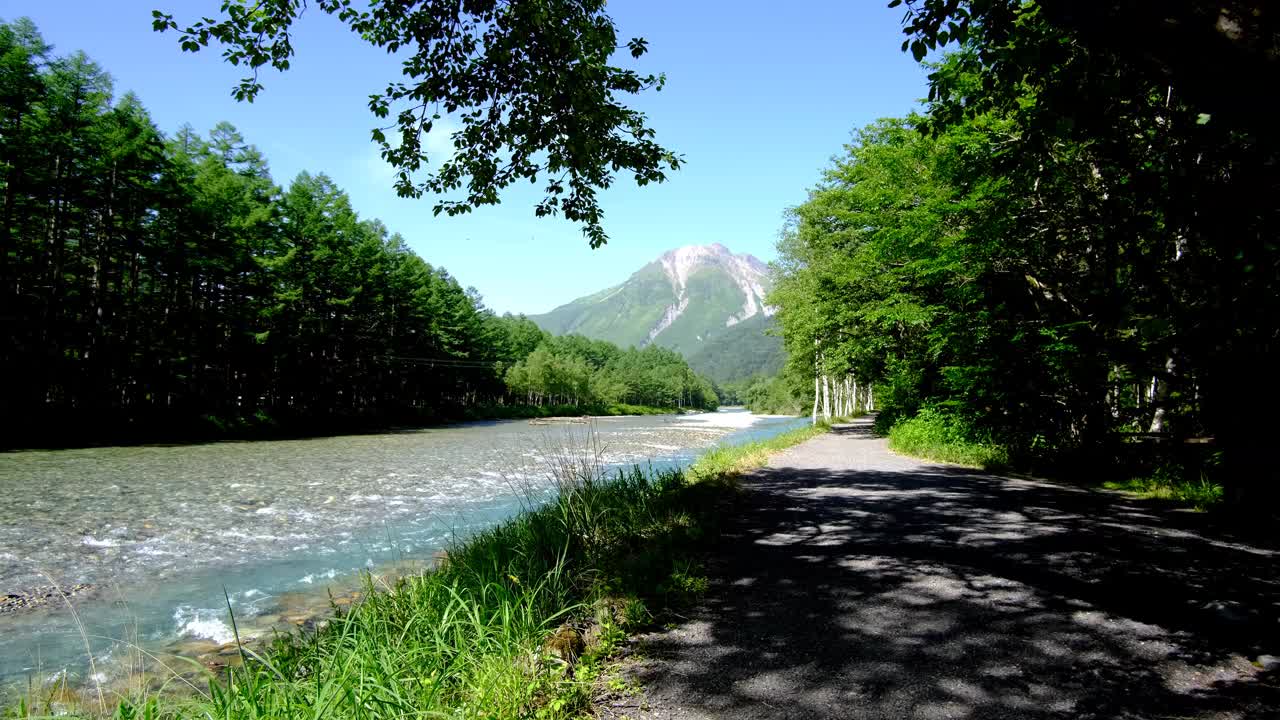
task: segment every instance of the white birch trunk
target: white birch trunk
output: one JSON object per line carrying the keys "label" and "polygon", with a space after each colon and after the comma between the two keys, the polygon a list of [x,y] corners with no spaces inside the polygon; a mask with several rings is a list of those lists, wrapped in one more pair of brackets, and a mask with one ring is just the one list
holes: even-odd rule
{"label": "white birch trunk", "polygon": [[823,412],[825,419],[829,421],[831,418],[830,389],[830,380],[828,375],[824,374],[822,378],[823,404]]}
{"label": "white birch trunk", "polygon": [[[1152,401],[1155,406],[1154,416],[1148,432],[1155,433],[1161,433],[1165,431],[1166,413],[1166,406],[1170,393],[1168,381],[1159,382],[1153,377],[1152,386]],[[1175,370],[1174,358],[1170,357],[1166,359],[1165,367],[1167,376],[1172,376]]]}
{"label": "white birch trunk", "polygon": [[[815,373],[814,400],[812,412],[812,419],[811,423],[816,426],[817,422],[819,405],[819,376]],[[816,362],[815,364],[815,371],[816,369]]]}
{"label": "white birch trunk", "polygon": [[839,414],[840,394],[838,381],[833,378],[829,380],[831,385],[832,405],[832,418],[836,418]]}

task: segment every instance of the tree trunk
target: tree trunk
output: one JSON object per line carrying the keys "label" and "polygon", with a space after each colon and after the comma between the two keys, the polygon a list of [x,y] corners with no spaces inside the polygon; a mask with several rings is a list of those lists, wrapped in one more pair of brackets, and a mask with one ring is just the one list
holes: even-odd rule
{"label": "tree trunk", "polygon": [[811,424],[816,425],[818,416],[819,404],[819,388],[820,380],[819,376],[815,372],[814,401],[812,411],[812,417]]}
{"label": "tree trunk", "polygon": [[1165,362],[1165,377],[1163,381],[1153,377],[1153,386],[1152,401],[1155,408],[1149,432],[1154,433],[1160,433],[1165,432],[1167,412],[1167,405],[1170,394],[1170,382],[1175,370],[1175,362],[1171,355]]}
{"label": "tree trunk", "polygon": [[829,377],[825,373],[822,377],[823,405],[823,412],[825,419],[829,421],[831,418],[830,391],[830,386]]}

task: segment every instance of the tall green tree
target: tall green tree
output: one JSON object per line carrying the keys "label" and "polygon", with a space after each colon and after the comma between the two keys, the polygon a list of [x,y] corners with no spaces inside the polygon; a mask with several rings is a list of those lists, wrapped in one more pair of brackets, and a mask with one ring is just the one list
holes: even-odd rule
{"label": "tall green tree", "polygon": [[935,131],[963,124],[977,113],[994,112],[1013,118],[1019,131],[1005,148],[1003,171],[1053,180],[1061,167],[1073,168],[1093,207],[1081,207],[1073,252],[1086,256],[1097,277],[1087,303],[1104,343],[1126,345],[1139,373],[1154,377],[1155,396],[1181,433],[1202,432],[1217,439],[1226,465],[1223,476],[1238,503],[1251,494],[1273,501],[1280,495],[1280,477],[1267,454],[1267,431],[1240,409],[1244,397],[1264,408],[1280,402],[1280,382],[1271,370],[1277,362],[1280,273],[1280,211],[1273,199],[1280,188],[1280,149],[1272,120],[1276,98],[1256,91],[1280,71],[1280,17],[1265,3],[1249,0],[1220,3],[1102,3],[925,0],[908,4],[904,29],[917,53],[958,40],[959,55],[931,74],[930,127]]}
{"label": "tall green tree", "polygon": [[[1237,18],[1251,3],[1229,3],[1219,8],[1114,3],[1084,8],[1061,2],[922,0],[906,3],[905,48],[922,60],[933,50],[946,49],[930,59],[930,98],[920,115],[863,128],[798,208],[780,246],[780,277],[774,299],[792,357],[791,376],[811,379],[824,407],[841,386],[832,377],[874,384],[885,423],[927,407],[980,440],[1000,442],[1024,462],[1137,454],[1128,436],[1148,436],[1169,462],[1192,474],[1209,473],[1231,486],[1237,499],[1272,496],[1280,487],[1265,453],[1265,433],[1240,406],[1280,400],[1280,384],[1274,379],[1280,270],[1275,193],[1280,188],[1274,131],[1167,52],[1167,36],[1138,38],[1132,47],[1115,43],[1116,28],[1136,28],[1162,17],[1186,24],[1172,33],[1202,36],[1210,19],[1223,38],[1205,44],[1210,64],[1256,75],[1274,66],[1274,15],[1261,11]],[[1222,468],[1186,449],[1207,446],[1221,450]]]}

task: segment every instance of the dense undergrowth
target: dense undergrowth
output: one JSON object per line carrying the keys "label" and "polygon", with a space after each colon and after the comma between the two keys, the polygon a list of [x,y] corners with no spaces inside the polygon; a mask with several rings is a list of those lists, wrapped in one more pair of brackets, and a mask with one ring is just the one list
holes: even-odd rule
{"label": "dense undergrowth", "polygon": [[1024,469],[1061,480],[1079,482],[1083,468],[1091,468],[1086,484],[1154,499],[1167,500],[1199,510],[1208,510],[1220,505],[1224,497],[1224,487],[1202,473],[1189,473],[1186,468],[1198,468],[1206,463],[1199,461],[1182,463],[1159,454],[1154,455],[1131,444],[1118,443],[1106,457],[1092,456],[1085,458],[1062,455],[1055,468],[1046,460],[1050,454],[1016,456],[1009,448],[982,435],[960,417],[931,408],[923,408],[916,415],[903,419],[890,412],[877,417],[877,431],[888,436],[890,449],[912,456],[990,470]]}
{"label": "dense undergrowth", "polygon": [[557,487],[554,499],[542,504],[531,491],[529,510],[500,525],[456,543],[437,570],[403,579],[388,593],[369,588],[359,605],[340,611],[319,630],[276,638],[268,647],[242,647],[240,664],[219,678],[208,676],[207,690],[186,696],[142,691],[76,708],[57,705],[33,690],[5,716],[29,718],[57,714],[127,718],[548,718],[578,717],[589,710],[592,694],[607,660],[628,633],[695,599],[707,586],[698,570],[697,553],[716,532],[722,506],[739,472],[764,463],[770,453],[826,431],[823,426],[794,431],[770,440],[710,451],[685,472],[604,471],[593,453],[558,452],[546,462]]}
{"label": "dense undergrowth", "polygon": [[1165,500],[1187,505],[1199,510],[1209,510],[1220,505],[1224,498],[1224,489],[1222,485],[1213,482],[1203,477],[1198,480],[1184,479],[1165,472],[1157,472],[1150,476],[1134,478],[1121,481],[1104,481],[1101,486],[1107,489],[1122,491],[1146,498]]}
{"label": "dense undergrowth", "polygon": [[999,469],[1009,466],[1009,454],[1006,449],[995,443],[978,439],[972,429],[958,418],[930,409],[923,409],[915,416],[895,422],[887,428],[890,448],[902,453],[933,460],[988,469]]}

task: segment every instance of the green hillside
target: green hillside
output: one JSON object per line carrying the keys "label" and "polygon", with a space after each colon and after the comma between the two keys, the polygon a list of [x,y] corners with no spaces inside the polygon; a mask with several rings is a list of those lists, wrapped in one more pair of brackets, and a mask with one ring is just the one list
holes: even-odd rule
{"label": "green hillside", "polygon": [[781,338],[766,334],[767,330],[776,327],[773,318],[758,315],[716,334],[691,352],[685,354],[688,363],[698,373],[719,384],[729,383],[759,375],[773,375],[781,370],[786,361],[786,357]]}
{"label": "green hillside", "polygon": [[654,262],[637,271],[625,283],[579,299],[557,308],[546,314],[530,316],[540,327],[556,335],[575,333],[612,342],[622,347],[639,346],[646,343],[650,329],[659,323],[667,307],[676,302],[676,295],[660,264]]}

